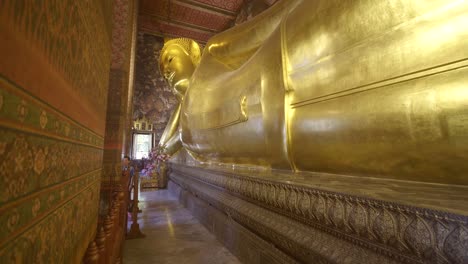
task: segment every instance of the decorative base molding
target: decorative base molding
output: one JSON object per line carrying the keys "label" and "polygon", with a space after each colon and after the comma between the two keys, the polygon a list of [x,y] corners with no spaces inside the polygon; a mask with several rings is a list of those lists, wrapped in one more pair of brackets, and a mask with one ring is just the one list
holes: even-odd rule
{"label": "decorative base molding", "polygon": [[244,263],[255,264],[271,263],[272,264],[296,264],[298,262],[274,246],[241,225],[234,220],[231,216],[224,213],[202,199],[200,199],[187,190],[182,189],[177,183],[169,180],[168,188],[179,200],[184,206],[188,208],[197,219],[211,232],[216,236],[218,240]]}
{"label": "decorative base molding", "polygon": [[[223,214],[241,227],[257,237],[261,237],[264,243],[272,245],[283,252],[292,262],[293,258],[303,263],[364,263],[406,263],[468,263],[468,217],[432,210],[401,205],[393,203],[338,193],[329,192],[313,188],[282,183],[262,177],[249,177],[208,169],[175,164],[171,164],[170,180],[183,189],[179,197],[184,204],[216,234],[216,222],[223,223],[210,215]],[[242,247],[243,242],[230,242],[230,237],[235,236],[239,229],[231,229],[235,231],[229,235],[217,236],[229,248]],[[282,260],[278,263],[289,263]],[[256,263],[248,259],[248,263]],[[233,251],[239,257],[239,252]],[[174,189],[172,182],[170,188]]]}

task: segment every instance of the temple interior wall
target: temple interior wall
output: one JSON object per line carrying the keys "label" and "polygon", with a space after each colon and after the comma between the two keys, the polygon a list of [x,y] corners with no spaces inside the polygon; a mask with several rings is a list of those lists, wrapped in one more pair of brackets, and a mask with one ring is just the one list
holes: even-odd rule
{"label": "temple interior wall", "polygon": [[98,219],[99,193],[103,156],[107,98],[111,55],[112,0],[90,1],[47,1],[1,1],[0,6],[0,88],[0,154],[1,158],[0,187],[1,198],[0,203],[0,259],[21,263],[63,263],[80,262],[88,244],[95,232]]}

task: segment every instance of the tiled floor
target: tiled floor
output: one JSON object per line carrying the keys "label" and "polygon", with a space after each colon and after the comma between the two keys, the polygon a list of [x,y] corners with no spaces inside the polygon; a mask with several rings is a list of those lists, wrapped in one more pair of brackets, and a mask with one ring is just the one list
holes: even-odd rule
{"label": "tiled floor", "polygon": [[182,206],[167,190],[158,190],[156,191],[144,192],[140,194],[140,208],[142,211],[139,215],[140,230],[147,236],[145,238],[129,240],[125,240],[123,263],[128,264],[153,263],[158,264],[235,264],[240,263],[235,256],[234,256],[218,242],[214,236],[206,229],[191,215],[189,211]]}

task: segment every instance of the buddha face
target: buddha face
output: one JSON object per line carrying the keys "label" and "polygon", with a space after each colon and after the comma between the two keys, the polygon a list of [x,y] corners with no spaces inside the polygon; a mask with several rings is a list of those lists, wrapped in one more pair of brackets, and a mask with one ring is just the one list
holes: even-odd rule
{"label": "buddha face", "polygon": [[161,57],[160,62],[161,71],[164,77],[168,82],[171,87],[175,90],[176,94],[181,94],[183,95],[188,85],[189,80],[193,73],[195,69],[191,58],[185,49],[178,45],[174,44],[166,48],[164,52]]}

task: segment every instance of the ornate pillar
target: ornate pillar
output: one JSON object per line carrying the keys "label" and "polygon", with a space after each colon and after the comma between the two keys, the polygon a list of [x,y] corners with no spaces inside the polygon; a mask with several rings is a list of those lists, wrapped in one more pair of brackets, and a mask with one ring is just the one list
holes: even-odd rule
{"label": "ornate pillar", "polygon": [[111,64],[108,95],[108,100],[104,143],[103,166],[103,173],[101,187],[101,194],[100,215],[104,216],[108,211],[113,189],[120,183],[121,177],[121,161],[124,155],[128,154],[125,142],[128,137],[129,129],[131,108],[133,83],[134,61],[137,7],[137,1],[115,0],[113,10],[112,47]]}

